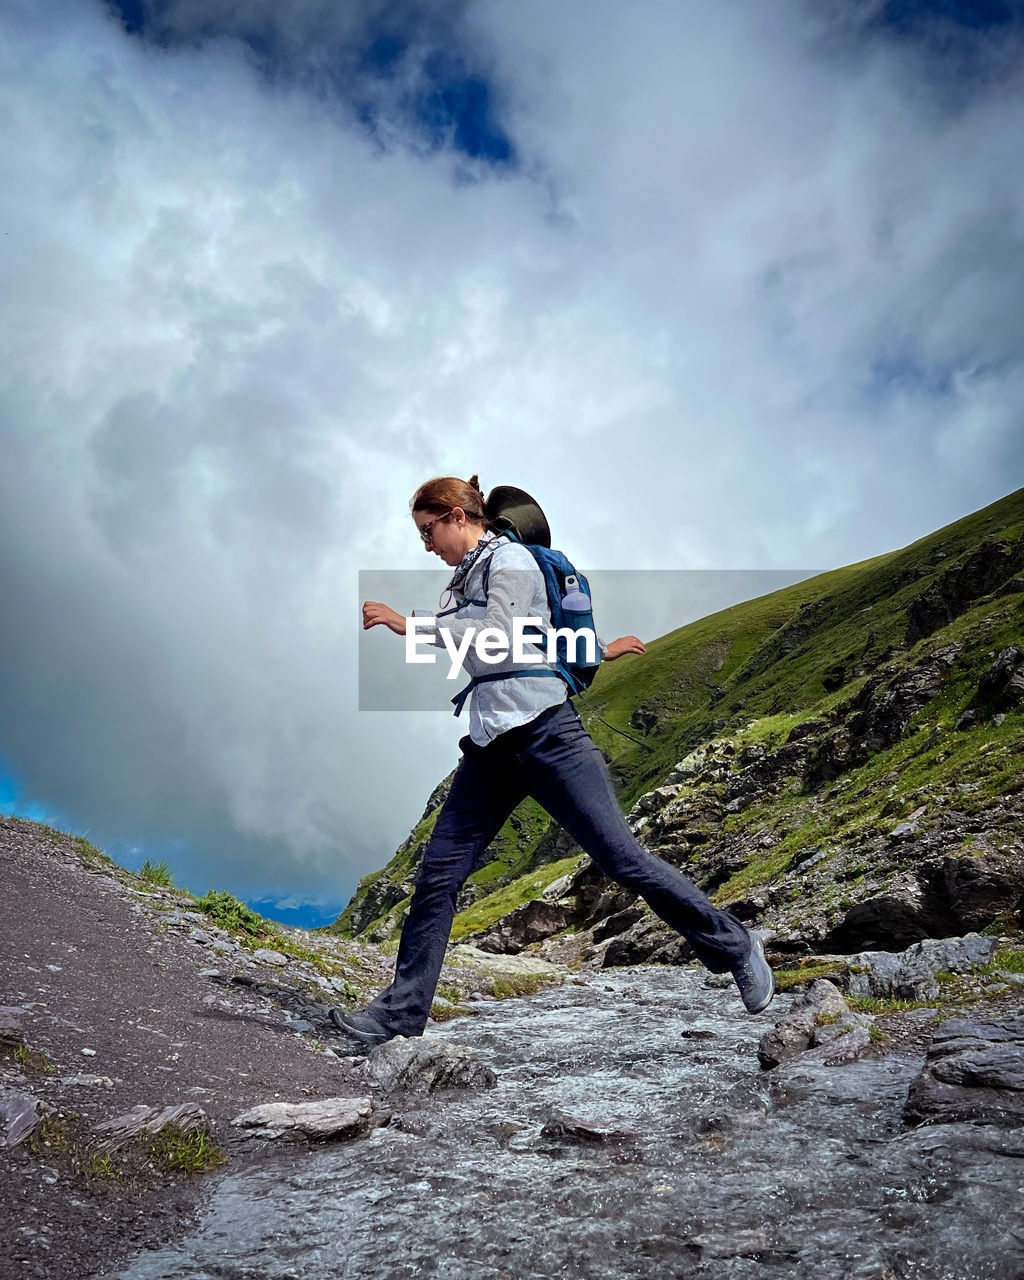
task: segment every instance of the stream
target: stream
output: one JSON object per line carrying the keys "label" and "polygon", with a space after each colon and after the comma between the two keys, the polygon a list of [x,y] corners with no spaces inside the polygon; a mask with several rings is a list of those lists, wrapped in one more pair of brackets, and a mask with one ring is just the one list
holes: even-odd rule
{"label": "stream", "polygon": [[451,1280],[599,1280],[625,1277],[829,1280],[1019,1280],[1024,1274],[1024,1151],[1020,1132],[959,1124],[905,1128],[900,1111],[921,1057],[875,1056],[842,1066],[795,1063],[762,1072],[755,1057],[758,1037],[787,1011],[795,997],[780,994],[765,1015],[746,1015],[734,988],[709,987],[705,971],[650,965],[607,970],[527,998],[477,1004],[478,1013],[429,1027],[428,1034],[473,1048],[498,1076],[495,1088],[390,1096],[391,1123],[351,1142],[270,1150],[255,1167],[222,1177],[197,1231],[174,1246],[143,1255],[118,1274],[121,1280],[395,1280],[443,1275]]}

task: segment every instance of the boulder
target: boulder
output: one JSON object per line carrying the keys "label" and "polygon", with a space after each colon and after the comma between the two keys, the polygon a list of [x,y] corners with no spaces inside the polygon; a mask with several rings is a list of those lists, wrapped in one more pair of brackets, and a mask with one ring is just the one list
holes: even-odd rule
{"label": "boulder", "polygon": [[907,1123],[967,1123],[1017,1128],[1024,1126],[1024,1016],[986,1021],[968,1018],[946,1020],[934,1031],[921,1074],[912,1082],[902,1116]]}
{"label": "boulder", "polygon": [[537,975],[556,981],[564,978],[564,971],[556,965],[531,956],[491,953],[467,943],[458,943],[450,948],[445,958],[448,963],[470,967],[491,975]]}
{"label": "boulder", "polygon": [[757,1049],[758,1059],[763,1069],[769,1069],[804,1056],[831,1065],[859,1057],[870,1045],[870,1027],[874,1019],[850,1010],[837,986],[826,978],[814,980],[806,993],[776,1025],[762,1036]]}
{"label": "boulder", "polygon": [[638,1130],[613,1124],[606,1124],[573,1116],[557,1108],[552,1108],[548,1118],[541,1130],[541,1137],[568,1139],[590,1144],[603,1144],[633,1140],[640,1136]]}

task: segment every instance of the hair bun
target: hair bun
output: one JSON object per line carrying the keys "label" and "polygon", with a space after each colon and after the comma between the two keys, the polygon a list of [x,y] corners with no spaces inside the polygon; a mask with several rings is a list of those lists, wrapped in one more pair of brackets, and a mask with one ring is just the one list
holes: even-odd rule
{"label": "hair bun", "polygon": [[479,483],[479,476],[475,474],[467,481],[468,485],[479,493],[482,499],[484,496],[483,491]]}

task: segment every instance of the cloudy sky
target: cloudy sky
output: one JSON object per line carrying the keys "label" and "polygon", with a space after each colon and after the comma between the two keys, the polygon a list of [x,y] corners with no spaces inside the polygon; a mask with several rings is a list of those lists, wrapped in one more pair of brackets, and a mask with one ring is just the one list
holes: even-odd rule
{"label": "cloudy sky", "polygon": [[[523,486],[542,500],[559,545],[587,570],[716,571],[737,598],[904,545],[1024,483],[1024,167],[1024,20],[1019,3],[744,0],[515,0],[291,0],[66,0],[59,6],[9,0],[0,8],[0,653],[0,807],[83,833],[127,866],[164,858],[181,884],[335,914],[363,874],[382,865],[418,818],[431,788],[455,765],[466,718],[454,720],[442,687],[436,712],[359,711],[358,656],[400,663],[402,642],[381,627],[362,635],[360,572],[424,570],[424,597],[394,607],[431,607],[436,578],[409,521],[408,498],[422,479],[446,473]],[[646,640],[683,621],[634,600],[623,617],[597,614],[603,634],[634,630]]]}

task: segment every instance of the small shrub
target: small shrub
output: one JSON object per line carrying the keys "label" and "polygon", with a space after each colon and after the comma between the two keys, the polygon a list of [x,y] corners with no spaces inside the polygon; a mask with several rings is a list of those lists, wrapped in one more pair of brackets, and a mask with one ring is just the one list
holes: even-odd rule
{"label": "small shrub", "polygon": [[820,1012],[815,1015],[814,1021],[817,1026],[835,1024],[839,1019],[841,1014],[834,1012]]}
{"label": "small shrub", "polygon": [[138,878],[157,887],[174,888],[174,881],[166,862],[155,863],[147,858],[139,869]]}

